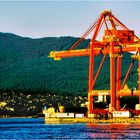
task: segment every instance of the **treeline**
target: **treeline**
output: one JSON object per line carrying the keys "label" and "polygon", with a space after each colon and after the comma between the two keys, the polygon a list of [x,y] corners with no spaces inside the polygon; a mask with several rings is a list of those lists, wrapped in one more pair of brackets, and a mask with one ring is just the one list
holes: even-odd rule
{"label": "treeline", "polygon": [[[76,95],[87,96],[88,88],[88,78],[89,58],[87,57],[65,58],[60,61],[55,61],[52,59],[48,58],[49,52],[53,50],[66,50],[79,38],[69,37],[61,37],[57,38],[53,37],[34,39],[21,37],[13,34],[5,33],[0,33],[0,90],[17,90],[26,92],[27,91],[33,91],[33,93],[39,93],[48,92],[53,94],[56,93],[62,95]],[[109,89],[110,85],[109,78],[110,78],[109,69],[109,56],[108,56],[103,66],[94,88],[97,89]],[[137,87],[137,61],[136,61],[128,79],[127,83],[130,88]],[[132,60],[131,58],[131,54],[124,54],[123,57],[122,72],[122,76],[121,80],[123,81],[125,75]],[[96,72],[101,60],[103,56],[95,57],[95,72]],[[87,47],[90,40],[85,40],[79,47],[79,49]]]}

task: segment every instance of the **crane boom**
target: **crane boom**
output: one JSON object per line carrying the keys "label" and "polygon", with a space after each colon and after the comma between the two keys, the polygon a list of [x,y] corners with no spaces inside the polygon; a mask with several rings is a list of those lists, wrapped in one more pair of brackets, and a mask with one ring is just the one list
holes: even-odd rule
{"label": "crane boom", "polygon": [[[51,51],[48,57],[53,58],[55,59],[53,60],[60,60],[61,58],[74,57],[85,56],[89,56],[90,54],[90,49],[81,49],[79,50],[75,50],[59,51]],[[140,44],[136,43],[138,44],[128,45],[123,45],[122,47],[120,46],[115,46],[114,49],[114,53],[118,53],[129,52],[136,51],[139,47],[140,49]],[[106,49],[109,47],[107,45],[107,47],[103,49],[102,47],[94,48],[94,55],[95,55],[108,54],[110,53],[110,50]]]}

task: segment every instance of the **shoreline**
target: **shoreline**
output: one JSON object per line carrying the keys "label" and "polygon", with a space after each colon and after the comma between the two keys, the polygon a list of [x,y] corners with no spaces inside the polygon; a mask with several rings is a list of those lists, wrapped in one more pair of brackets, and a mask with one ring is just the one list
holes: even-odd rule
{"label": "shoreline", "polygon": [[26,117],[28,116],[24,116],[20,117],[0,117],[0,119],[3,118],[43,118],[45,117],[40,117],[32,116]]}
{"label": "shoreline", "polygon": [[26,116],[24,117],[0,117],[0,119],[14,119],[18,118],[16,119],[20,118],[18,119],[23,118],[23,119],[26,118],[24,119],[28,118],[26,119],[31,118],[40,118],[44,119],[45,123],[48,124],[65,124],[80,123],[96,123],[94,124],[103,123],[122,124],[140,124],[140,117],[126,118],[113,118],[103,119],[95,118],[97,119],[93,118],[53,118],[37,117],[32,116],[26,117]]}

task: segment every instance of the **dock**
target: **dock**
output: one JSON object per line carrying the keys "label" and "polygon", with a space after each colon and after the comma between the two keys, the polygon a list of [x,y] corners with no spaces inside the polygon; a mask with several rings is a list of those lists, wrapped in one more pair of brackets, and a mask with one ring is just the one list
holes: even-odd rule
{"label": "dock", "polygon": [[96,123],[94,124],[99,123],[119,123],[123,124],[121,123],[128,124],[140,124],[140,118],[136,117],[138,118],[114,118],[102,119],[86,118],[45,118],[45,123],[48,124],[63,124],[78,123]]}

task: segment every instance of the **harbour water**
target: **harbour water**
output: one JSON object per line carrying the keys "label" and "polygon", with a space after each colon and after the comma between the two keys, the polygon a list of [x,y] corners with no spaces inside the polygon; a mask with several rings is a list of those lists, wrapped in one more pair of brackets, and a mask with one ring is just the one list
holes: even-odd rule
{"label": "harbour water", "polygon": [[0,139],[61,139],[110,139],[140,139],[140,124],[110,124],[106,123],[92,124],[94,123],[86,124],[82,123],[72,124],[45,124],[44,118],[1,118],[0,121]]}

